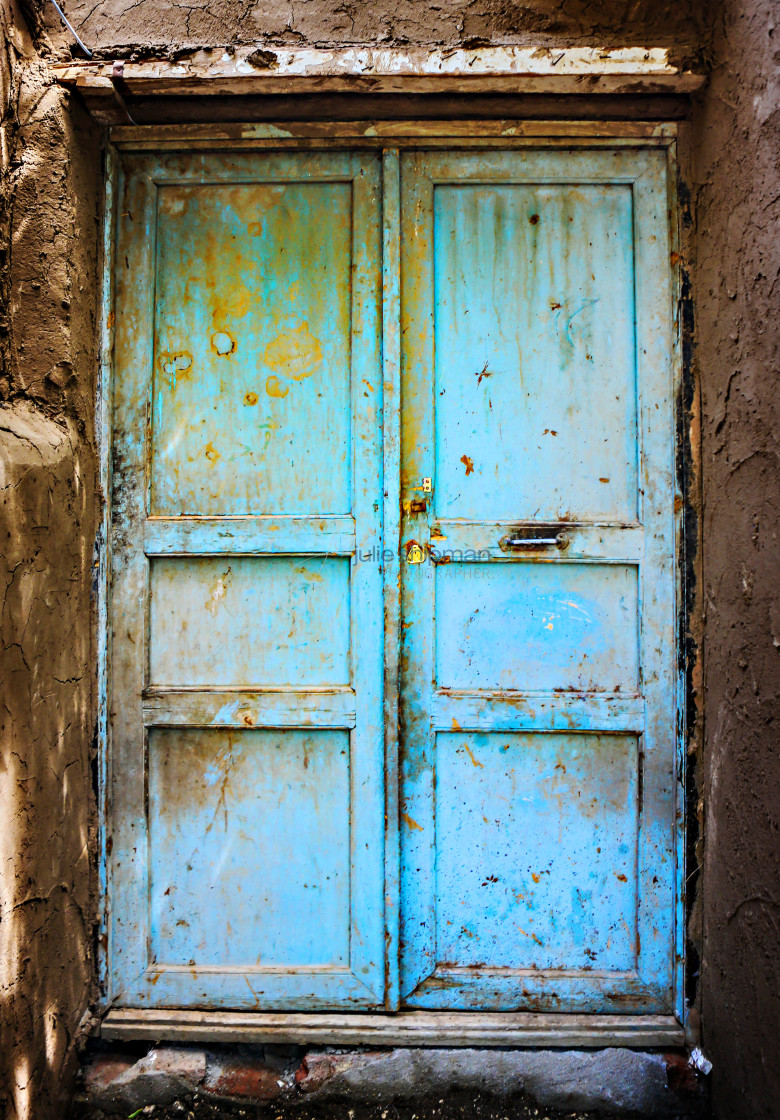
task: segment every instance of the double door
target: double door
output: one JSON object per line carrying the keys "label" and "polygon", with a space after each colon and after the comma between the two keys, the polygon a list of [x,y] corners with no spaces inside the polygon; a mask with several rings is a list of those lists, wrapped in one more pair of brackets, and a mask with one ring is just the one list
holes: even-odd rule
{"label": "double door", "polygon": [[115,276],[112,516],[109,949],[112,1001],[120,1006],[306,1010],[399,1008],[656,1012],[673,1010],[675,927],[675,611],[672,352],[666,162],[661,150],[307,152],[126,155],[120,176]]}

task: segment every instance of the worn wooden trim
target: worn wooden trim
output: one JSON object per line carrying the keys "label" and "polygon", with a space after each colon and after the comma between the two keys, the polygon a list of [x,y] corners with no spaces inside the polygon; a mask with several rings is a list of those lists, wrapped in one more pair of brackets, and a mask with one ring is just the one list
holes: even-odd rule
{"label": "worn wooden trim", "polygon": [[[691,372],[684,368],[683,331],[684,265],[683,258],[684,240],[678,184],[682,181],[678,147],[679,137],[666,150],[668,196],[669,202],[672,294],[674,307],[672,338],[672,355],[675,421],[675,511],[676,597],[677,711],[678,717],[675,771],[677,894],[675,910],[675,1012],[684,1025],[690,1044],[692,1023],[686,999],[685,978],[687,955],[686,933],[688,873],[686,862],[689,823],[686,802],[691,729],[687,698],[688,671],[685,636],[688,631],[688,560],[685,524],[693,508],[701,510],[700,474],[696,475],[692,494],[688,489],[691,473],[696,471],[696,459],[701,453],[694,438],[691,442],[692,460],[685,458],[683,429],[684,419],[679,413],[682,404],[685,376]],[[701,555],[701,518],[697,518],[694,550]],[[683,477],[679,477],[679,466],[684,463]]]}
{"label": "worn wooden trim", "polygon": [[86,97],[111,98],[117,80],[127,95],[237,94],[319,92],[423,93],[427,92],[558,93],[689,93],[702,87],[704,76],[676,65],[665,47],[620,47],[610,50],[588,47],[571,47],[557,50],[512,46],[496,46],[442,50],[383,48],[366,46],[331,48],[293,48],[268,46],[258,51],[256,44],[243,46],[229,54],[221,49],[204,49],[176,61],[159,59],[136,62],[87,62],[52,66],[52,70],[61,83],[75,87]]}
{"label": "worn wooden trim", "polygon": [[352,516],[336,516],[317,518],[290,515],[286,516],[198,517],[148,517],[144,525],[144,550],[147,555],[253,555],[272,554],[282,547],[291,554],[348,555],[355,552],[355,522]]}
{"label": "worn wooden trim", "polygon": [[613,694],[584,697],[577,694],[560,693],[556,694],[520,693],[511,696],[460,692],[441,689],[433,694],[431,700],[432,727],[438,731],[451,731],[454,725],[465,731],[565,731],[579,725],[584,732],[622,733],[644,733],[646,722],[644,698]]}
{"label": "worn wooden trim", "polygon": [[[483,137],[459,138],[436,137],[428,138],[414,136],[394,139],[393,143],[401,151],[416,149],[434,150],[497,149],[504,150],[537,149],[543,146],[549,150],[564,148],[569,150],[586,148],[590,150],[599,149],[666,147],[669,141],[598,137],[588,139],[557,136],[546,138],[516,137],[495,138]],[[216,146],[227,152],[264,151],[284,151],[317,152],[338,150],[382,150],[388,140],[371,137],[363,138],[353,136],[311,139],[237,141],[200,141],[172,143],[157,145],[151,140],[131,146],[117,143],[119,150],[168,151],[213,151]]]}
{"label": "worn wooden trim", "polygon": [[337,689],[316,688],[240,689],[148,689],[143,698],[143,714],[145,727],[225,727],[241,729],[247,727],[292,728],[327,728],[350,729],[356,727],[356,697],[353,689],[346,687]]}
{"label": "worn wooden trim", "polygon": [[109,666],[111,654],[109,615],[110,608],[111,532],[111,511],[110,507],[113,404],[112,384],[113,376],[115,248],[117,217],[117,197],[120,191],[120,170],[115,149],[109,145],[106,154],[100,257],[99,356],[95,391],[95,427],[98,458],[98,475],[102,506],[95,542],[95,556],[97,628],[96,643],[98,709],[96,720],[97,756],[97,791],[98,881],[101,901],[96,942],[97,980],[103,992],[109,983],[109,952],[110,922],[106,903],[109,887],[109,836],[111,762],[109,733],[110,681]]}
{"label": "worn wooden trim", "polygon": [[[640,525],[623,524],[619,526],[604,524],[568,522],[564,524],[555,524],[549,531],[554,534],[562,530],[565,537],[564,547],[558,552],[540,560],[545,563],[563,563],[577,561],[601,563],[618,562],[622,564],[642,561],[644,546],[644,528]],[[533,550],[519,548],[509,551],[501,547],[501,538],[517,536],[523,529],[523,522],[467,522],[440,518],[435,522],[440,533],[432,538],[432,558],[434,562],[447,563],[451,559],[464,559],[469,562],[497,561],[514,562],[518,556],[533,554]],[[528,523],[531,529],[538,530],[538,523]]]}
{"label": "worn wooden trim", "polygon": [[483,1047],[601,1048],[609,1046],[652,1047],[676,1047],[684,1045],[684,1029],[673,1016],[592,1015],[584,1014],[401,1012],[396,1014],[278,1013],[240,1013],[196,1011],[116,1009],[108,1012],[99,1029],[103,1038],[122,1040],[147,1039],[198,1042],[260,1042],[284,1044]]}
{"label": "worn wooden trim", "polygon": [[400,588],[400,444],[401,438],[400,393],[401,345],[400,301],[400,159],[398,148],[383,149],[383,245],[383,331],[382,354],[383,376],[383,494],[384,651],[385,822],[385,1006],[388,1011],[397,1010],[400,1002],[399,944],[400,926],[399,749],[399,668],[401,609]]}
{"label": "worn wooden trim", "polygon": [[[176,73],[174,68],[154,67],[149,63],[130,64],[126,67],[123,87],[127,94],[137,96],[198,96],[205,95],[238,96],[332,93],[471,94],[480,93],[517,95],[538,94],[691,94],[703,87],[704,77],[690,72],[668,71],[647,74],[632,72],[564,74],[495,73],[444,75],[408,74],[348,74],[328,75],[242,74]],[[52,68],[58,83],[77,89],[85,98],[117,99],[109,68],[84,62],[78,67]],[[128,108],[121,102],[116,109],[127,119]]]}
{"label": "worn wooden trim", "polygon": [[276,123],[192,124],[127,126],[119,125],[111,129],[111,140],[120,150],[195,150],[217,146],[233,149],[328,146],[335,140],[367,147],[384,147],[390,142],[397,147],[471,145],[521,146],[541,142],[570,143],[580,141],[590,146],[597,143],[666,146],[677,136],[677,123],[668,121],[598,121],[576,120],[543,121],[506,118],[495,120],[471,120],[305,121]]}

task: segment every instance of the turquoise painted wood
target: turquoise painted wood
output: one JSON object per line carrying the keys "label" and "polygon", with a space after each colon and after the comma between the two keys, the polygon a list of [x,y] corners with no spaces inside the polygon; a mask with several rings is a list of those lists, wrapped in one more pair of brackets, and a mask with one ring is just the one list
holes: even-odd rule
{"label": "turquoise painted wood", "polygon": [[439,969],[457,981],[460,969],[484,972],[488,960],[492,971],[525,969],[588,972],[597,960],[599,970],[623,973],[634,970],[635,940],[632,922],[623,921],[625,913],[635,911],[637,900],[636,834],[638,823],[638,764],[636,735],[548,733],[541,748],[535,731],[515,732],[438,732],[435,743],[436,793],[436,938]]}
{"label": "turquoise painted wood", "polygon": [[114,303],[110,727],[109,1000],[123,1006],[296,1010],[409,1008],[657,1013],[675,1011],[676,865],[675,521],[672,331],[666,156],[660,149],[125,154],[121,157]]}
{"label": "turquoise painted wood", "polygon": [[123,168],[117,250],[114,365],[110,927],[111,1000],[122,1006],[262,1008],[380,1007],[385,995],[382,557],[358,561],[382,540],[381,216],[379,157],[347,154],[127,156]]}
{"label": "turquoise painted wood", "polygon": [[402,166],[402,538],[404,546],[400,702],[401,784],[401,998],[408,1007],[458,1009],[660,1012],[673,1010],[675,963],[675,746],[673,393],[666,166],[660,151],[409,153]]}

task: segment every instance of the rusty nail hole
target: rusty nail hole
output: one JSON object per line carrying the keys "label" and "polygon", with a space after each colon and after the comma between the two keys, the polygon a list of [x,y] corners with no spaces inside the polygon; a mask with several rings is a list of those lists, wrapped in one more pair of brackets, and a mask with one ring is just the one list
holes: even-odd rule
{"label": "rusty nail hole", "polygon": [[213,334],[211,338],[212,349],[221,356],[225,356],[235,351],[236,347],[235,339],[226,332],[221,331]]}

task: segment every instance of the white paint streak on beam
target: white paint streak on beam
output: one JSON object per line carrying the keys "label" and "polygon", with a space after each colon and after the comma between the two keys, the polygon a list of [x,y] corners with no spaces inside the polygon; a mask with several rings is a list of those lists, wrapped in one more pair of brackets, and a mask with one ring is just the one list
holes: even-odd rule
{"label": "white paint streak on beam", "polygon": [[[463,90],[522,93],[617,92],[689,92],[703,85],[704,76],[676,67],[665,48],[622,47],[610,50],[580,47],[557,50],[499,46],[445,51],[385,49],[362,47],[324,49],[304,48],[243,47],[230,54],[221,49],[196,51],[187,59],[170,62],[159,60],[124,63],[122,70],[123,87],[132,94],[159,93],[184,94],[192,92],[271,93],[317,90],[347,90],[381,92],[458,92]],[[113,63],[72,64],[51,67],[58,80],[89,92],[111,83]]]}

